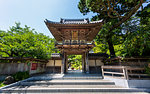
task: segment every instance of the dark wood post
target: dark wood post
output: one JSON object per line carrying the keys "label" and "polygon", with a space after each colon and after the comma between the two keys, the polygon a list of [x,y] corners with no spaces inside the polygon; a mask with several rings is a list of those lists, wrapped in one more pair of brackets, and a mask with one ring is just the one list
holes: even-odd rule
{"label": "dark wood post", "polygon": [[85,54],[86,53],[82,54],[82,72],[85,73]]}
{"label": "dark wood post", "polygon": [[65,70],[65,53],[63,51],[62,56],[62,61],[61,70],[61,74],[64,74]]}
{"label": "dark wood post", "polygon": [[102,70],[102,77],[104,80],[104,70],[103,66],[101,66]]}
{"label": "dark wood post", "polygon": [[68,57],[66,53],[65,58],[66,58],[65,65],[65,73],[68,72]]}
{"label": "dark wood post", "polygon": [[96,58],[95,61],[95,71],[96,69],[95,73],[99,73],[97,72],[99,71],[97,67],[98,67],[96,63]]}
{"label": "dark wood post", "polygon": [[55,56],[54,58],[54,62],[53,73],[57,72],[55,70]]}
{"label": "dark wood post", "polygon": [[88,56],[88,52],[86,52],[85,55],[86,68],[86,73],[89,73],[89,67]]}

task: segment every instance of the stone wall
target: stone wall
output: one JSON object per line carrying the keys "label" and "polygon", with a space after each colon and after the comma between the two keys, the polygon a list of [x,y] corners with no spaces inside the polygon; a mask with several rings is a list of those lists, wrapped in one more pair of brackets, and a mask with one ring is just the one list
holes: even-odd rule
{"label": "stone wall", "polygon": [[1,77],[5,75],[9,75],[14,74],[18,72],[23,72],[28,71],[30,75],[36,74],[39,73],[45,72],[46,64],[48,62],[47,60],[43,60],[31,58],[25,58],[11,57],[7,57],[3,58],[5,57],[2,58],[1,56],[0,61],[0,75]]}
{"label": "stone wall", "polygon": [[[29,72],[30,74],[31,75],[45,72],[46,70],[46,64],[40,63],[31,63]],[[34,66],[32,65],[36,64],[36,67],[33,69]]]}
{"label": "stone wall", "polygon": [[[17,72],[22,72],[29,71],[29,74],[32,74],[30,75],[39,73],[44,72],[45,72],[45,65],[41,63],[35,63],[29,62],[31,63],[0,63],[0,75],[8,75],[15,74]],[[33,68],[33,64],[36,64],[37,65],[34,70]]]}
{"label": "stone wall", "polygon": [[14,73],[21,71],[19,72],[29,71],[30,69],[30,65],[29,65],[26,63],[0,63],[0,75],[5,75],[16,74]]}

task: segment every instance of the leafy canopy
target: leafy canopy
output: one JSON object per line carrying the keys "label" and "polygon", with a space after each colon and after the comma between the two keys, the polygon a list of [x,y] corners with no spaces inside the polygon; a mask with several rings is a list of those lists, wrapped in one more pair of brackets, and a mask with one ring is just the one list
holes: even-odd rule
{"label": "leafy canopy", "polygon": [[30,57],[42,59],[46,59],[50,58],[51,53],[55,52],[56,50],[54,48],[54,39],[50,38],[49,37],[44,35],[41,33],[37,33],[34,29],[30,29],[30,27],[26,26],[26,24],[24,28],[20,26],[20,23],[16,23],[16,25],[9,28],[11,29],[6,32],[4,31],[0,31],[0,56],[5,57]]}

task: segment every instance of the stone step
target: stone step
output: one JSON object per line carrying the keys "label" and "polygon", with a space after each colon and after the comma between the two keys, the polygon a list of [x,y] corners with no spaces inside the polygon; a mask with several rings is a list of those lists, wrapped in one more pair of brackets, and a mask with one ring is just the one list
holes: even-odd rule
{"label": "stone step", "polygon": [[103,80],[101,76],[93,74],[92,75],[90,74],[68,74],[70,75],[66,74],[43,74],[45,75],[40,75],[31,77],[23,81],[22,81],[10,86],[8,86],[0,90],[0,93],[36,93],[56,93],[54,94],[60,93],[65,93],[63,94],[71,93],[72,94],[76,93],[81,94],[98,93],[96,94],[105,93],[110,93],[108,94],[115,93],[131,93],[131,92],[136,94],[137,93],[141,92],[144,94],[146,93],[144,92],[150,92],[150,90],[136,89],[123,88],[123,87],[116,86],[114,82],[106,80]]}
{"label": "stone step", "polygon": [[104,80],[51,80],[47,81],[32,81],[22,82],[18,85],[26,86],[37,85],[115,85],[115,83],[110,81]]}
{"label": "stone step", "polygon": [[59,77],[34,77],[31,79],[36,80],[92,80],[90,79],[97,80],[102,79],[102,77],[61,77],[63,78]]}
{"label": "stone step", "polygon": [[102,93],[100,92],[104,93],[103,92],[107,93],[109,92],[111,94],[111,92],[113,92],[117,93],[118,92],[123,93],[127,93],[131,92],[129,93],[144,92],[150,92],[150,91],[145,90],[141,89],[136,89],[120,88],[31,88],[26,87],[22,88],[18,88],[14,89],[16,88],[10,89],[4,89],[0,92],[5,93],[70,93],[74,92],[78,93],[82,93],[89,92],[87,93],[91,92],[92,93],[97,92]]}
{"label": "stone step", "polygon": [[34,80],[38,79],[36,80],[45,80],[58,79],[58,80],[63,79],[68,79],[69,80],[74,79],[72,80],[78,79],[76,80],[85,79],[102,79],[102,76],[98,74],[42,74],[44,75],[34,76],[33,78]]}
{"label": "stone step", "polygon": [[32,89],[36,88],[37,89],[41,89],[46,88],[44,89],[48,88],[46,89],[53,88],[58,88],[56,89],[61,88],[59,89],[68,88],[68,89],[71,88],[81,89],[84,88],[123,88],[118,86],[112,85],[36,85],[26,86],[20,85],[22,86],[18,85],[20,86],[15,86],[7,88],[7,90],[10,90],[21,89],[21,90],[25,88],[28,89]]}
{"label": "stone step", "polygon": [[24,82],[112,82],[114,81],[100,79],[94,80],[96,79],[92,80],[94,79],[84,79],[86,80],[82,79],[78,80],[69,79],[71,80],[65,79],[61,79],[57,80],[59,79],[46,80],[38,80],[30,79],[32,80],[28,80]]}

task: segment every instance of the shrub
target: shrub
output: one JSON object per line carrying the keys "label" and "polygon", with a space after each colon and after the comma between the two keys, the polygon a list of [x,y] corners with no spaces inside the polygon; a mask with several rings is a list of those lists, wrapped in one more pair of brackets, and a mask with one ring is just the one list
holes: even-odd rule
{"label": "shrub", "polygon": [[25,72],[17,72],[16,74],[12,75],[14,77],[15,81],[18,81],[23,80],[29,78],[29,72],[27,71]]}
{"label": "shrub", "polygon": [[150,77],[150,68],[148,67],[146,67],[145,69],[146,71],[146,75],[147,73]]}
{"label": "shrub", "polygon": [[5,83],[4,85],[1,81],[0,83],[0,87],[6,86],[5,85]]}

